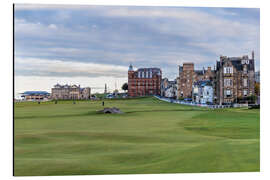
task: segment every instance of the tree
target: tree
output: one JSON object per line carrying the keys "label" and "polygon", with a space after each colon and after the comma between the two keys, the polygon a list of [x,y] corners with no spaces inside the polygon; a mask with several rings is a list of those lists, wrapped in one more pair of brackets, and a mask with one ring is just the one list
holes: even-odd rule
{"label": "tree", "polygon": [[255,83],[255,94],[258,96],[260,96],[260,83]]}
{"label": "tree", "polygon": [[127,91],[128,89],[128,83],[124,83],[122,86],[122,90]]}

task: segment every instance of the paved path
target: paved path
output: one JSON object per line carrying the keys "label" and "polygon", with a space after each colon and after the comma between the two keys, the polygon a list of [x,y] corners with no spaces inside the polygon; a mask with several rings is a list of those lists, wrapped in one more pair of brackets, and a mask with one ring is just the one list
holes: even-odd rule
{"label": "paved path", "polygon": [[177,100],[163,97],[157,96],[153,96],[160,100],[172,103],[187,105],[194,106],[202,107],[215,108],[231,108],[231,106],[227,105],[214,105],[200,104],[192,102],[189,102]]}

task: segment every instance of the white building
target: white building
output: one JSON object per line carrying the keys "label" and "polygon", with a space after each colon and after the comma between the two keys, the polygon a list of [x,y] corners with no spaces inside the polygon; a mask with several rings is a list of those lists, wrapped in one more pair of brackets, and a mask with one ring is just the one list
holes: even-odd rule
{"label": "white building", "polygon": [[168,86],[170,87],[166,88],[164,94],[165,92],[165,97],[172,98],[176,97],[177,89],[176,85],[171,85],[173,86]]}
{"label": "white building", "polygon": [[204,81],[198,81],[193,84],[193,88],[192,93],[193,101],[197,103],[206,104],[212,104],[213,102],[214,93],[213,89],[212,82],[208,80]]}
{"label": "white building", "polygon": [[177,85],[176,80],[172,81],[170,81],[166,78],[164,78],[163,80],[162,78],[161,87],[161,96],[169,98],[175,98],[177,94]]}

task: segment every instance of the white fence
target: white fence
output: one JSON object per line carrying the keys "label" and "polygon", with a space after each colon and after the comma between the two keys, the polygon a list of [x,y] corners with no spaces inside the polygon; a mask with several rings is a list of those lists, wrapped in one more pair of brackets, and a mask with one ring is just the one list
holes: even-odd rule
{"label": "white fence", "polygon": [[230,105],[214,105],[200,104],[192,102],[188,102],[179,100],[172,99],[163,97],[155,96],[157,99],[168,102],[173,103],[186,105],[195,106],[201,107],[214,108],[212,109],[219,108],[232,108],[232,106]]}

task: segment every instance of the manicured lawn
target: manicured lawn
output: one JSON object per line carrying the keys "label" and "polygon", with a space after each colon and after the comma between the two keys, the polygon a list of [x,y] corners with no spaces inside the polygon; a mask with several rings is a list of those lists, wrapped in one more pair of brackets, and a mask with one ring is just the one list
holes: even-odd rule
{"label": "manicured lawn", "polygon": [[116,174],[167,173],[216,172],[260,171],[259,136],[259,110],[234,109],[211,110],[202,108],[166,103],[150,97],[127,100],[105,100],[105,107],[119,107],[125,114],[99,114],[95,111],[102,109],[101,101],[79,101],[75,104],[70,101],[60,101],[56,104],[49,102],[39,104],[31,102],[15,103],[15,116],[14,120],[15,130],[14,134],[15,146],[15,176],[48,175]]}

